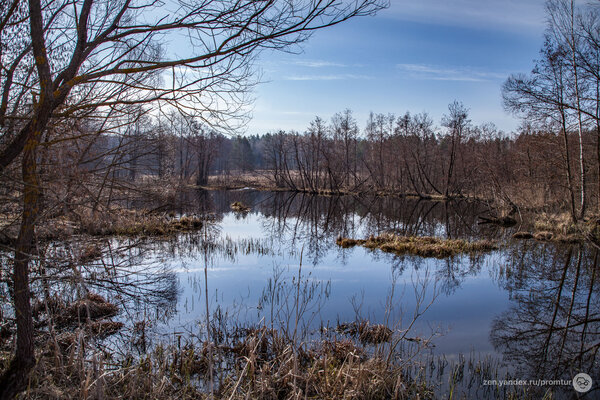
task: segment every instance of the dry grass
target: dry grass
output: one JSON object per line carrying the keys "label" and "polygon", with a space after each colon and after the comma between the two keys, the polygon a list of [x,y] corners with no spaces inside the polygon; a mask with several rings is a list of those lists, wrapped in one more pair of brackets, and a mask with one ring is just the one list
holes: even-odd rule
{"label": "dry grass", "polygon": [[246,212],[250,211],[251,208],[248,206],[242,203],[243,202],[236,201],[230,205],[230,207],[233,211],[240,212]]}
{"label": "dry grass", "polygon": [[525,231],[519,231],[515,233],[514,233],[512,237],[515,239],[529,239],[533,238],[533,234],[529,232]]}
{"label": "dry grass", "polygon": [[[366,347],[356,344],[353,340],[324,339],[309,343],[298,344],[275,331],[262,327],[251,331],[232,347],[231,351],[238,363],[238,369],[229,380],[225,380],[216,398],[261,398],[293,399],[298,398],[329,399],[378,399],[428,397],[429,392],[427,388],[418,389],[407,379],[403,379],[400,365],[386,361],[378,356],[370,355]],[[362,332],[381,332],[380,325],[373,325],[370,330],[364,328]],[[360,343],[370,342],[366,339]]]}
{"label": "dry grass", "polygon": [[[425,385],[412,382],[404,373],[402,364],[369,354],[369,350],[351,340],[330,338],[299,344],[266,327],[251,328],[231,346],[217,345],[214,364],[221,368],[215,383],[214,399],[391,399],[434,398],[431,389]],[[206,342],[196,346],[188,344],[181,347],[158,345],[150,352],[137,357],[127,356],[120,358],[98,351],[88,337],[75,333],[49,338],[38,355],[38,363],[30,378],[30,383],[22,398],[29,399],[92,399],[210,399],[207,387],[209,359]],[[2,356],[0,364],[6,362]]]}
{"label": "dry grass", "polygon": [[600,221],[593,217],[583,221],[573,222],[569,213],[564,212],[555,214],[545,213],[536,214],[534,221],[534,227],[533,238],[539,241],[550,241],[564,243],[579,243],[583,242],[588,238],[598,238],[599,229],[598,228]]}
{"label": "dry grass", "polygon": [[534,239],[540,241],[549,241],[553,239],[554,238],[554,234],[552,232],[546,231],[538,231],[540,232],[535,232],[535,234],[533,236]]}
{"label": "dry grass", "polygon": [[105,214],[101,216],[86,218],[81,222],[79,229],[80,233],[86,233],[95,236],[109,236],[113,235],[124,236],[167,236],[182,232],[199,230],[203,225],[203,221],[199,218],[195,216],[184,216],[177,218],[173,218],[166,215],[152,213],[148,213],[144,211],[115,210],[109,214]]}
{"label": "dry grass", "polygon": [[400,192],[391,189],[387,190],[376,190],[375,188],[366,186],[360,187],[340,187],[336,189],[332,189],[323,187],[315,188],[301,186],[301,180],[297,171],[290,171],[292,178],[296,185],[277,186],[272,177],[273,172],[269,170],[258,170],[253,172],[240,172],[230,175],[213,175],[209,177],[208,183],[200,188],[211,190],[237,190],[246,188],[250,188],[255,190],[276,192],[287,191],[311,194],[322,196],[335,196],[350,195],[357,196],[363,194],[373,194],[380,197],[393,196],[418,198],[424,200],[441,201],[445,201],[456,197],[461,198],[465,196],[447,196],[435,193],[427,194],[423,193],[421,194],[404,192]]}
{"label": "dry grass", "polygon": [[498,248],[494,242],[487,240],[482,240],[471,242],[460,239],[445,239],[433,237],[420,237],[391,235],[388,234],[375,237],[371,236],[365,240],[359,240],[339,237],[336,241],[337,245],[344,248],[360,245],[370,249],[379,249],[383,251],[398,254],[409,254],[424,257],[445,258],[453,256],[458,254],[484,252],[494,250]]}
{"label": "dry grass", "polygon": [[[187,232],[199,230],[203,225],[203,220],[195,216],[189,216],[173,217],[165,214],[153,213],[142,210],[126,210],[118,208],[108,211],[94,214],[83,212],[69,217],[63,216],[44,221],[37,231],[38,240],[61,240],[78,233],[94,236],[125,236],[129,237],[146,236],[169,236],[181,232]],[[18,232],[18,225],[14,224],[0,232],[0,244],[13,244]],[[83,256],[91,260],[99,256],[94,248],[90,247]]]}
{"label": "dry grass", "polygon": [[[232,175],[213,175],[209,177],[208,184],[201,187],[208,190],[215,189],[227,190],[249,188],[259,190],[271,190],[273,185],[268,177],[268,173],[264,171],[257,171],[255,172],[239,173]],[[278,188],[274,188],[276,191]]]}
{"label": "dry grass", "polygon": [[367,321],[363,321],[359,322],[355,322],[344,324],[339,324],[336,329],[339,332],[345,334],[350,335],[359,339],[361,343],[368,344],[378,344],[388,342],[391,340],[393,332],[389,328],[384,325],[378,324],[372,325]]}
{"label": "dry grass", "polygon": [[[123,324],[109,319],[118,312],[117,307],[98,294],[90,293],[69,304],[55,295],[34,306],[38,330],[36,334],[36,366],[30,377],[27,390],[19,397],[25,399],[176,399],[303,399],[392,399],[433,398],[431,388],[423,383],[415,383],[405,374],[408,364],[390,344],[393,335],[398,334],[383,325],[358,322],[347,324],[344,334],[338,336],[332,331],[310,339],[305,336],[301,339],[262,325],[243,329],[230,329],[214,327],[212,343],[192,338],[181,341],[171,338],[167,343],[159,342],[149,351],[140,354],[126,344],[135,342],[137,324],[122,337],[111,338],[110,343],[123,343],[116,346],[116,351],[100,339],[124,330]],[[6,368],[12,348],[9,344],[0,348],[0,369]],[[214,371],[214,398],[209,394],[210,370]],[[383,351],[372,351],[375,344]]]}
{"label": "dry grass", "polygon": [[118,311],[118,307],[115,305],[105,300],[102,296],[92,293],[88,293],[85,298],[79,300],[65,307],[63,311],[57,317],[56,321],[60,324],[68,324],[84,322],[88,320],[95,320],[115,316]]}
{"label": "dry grass", "polygon": [[[48,298],[43,301],[38,300],[33,304],[32,309],[33,316],[38,320],[40,325],[45,325],[52,324],[55,329],[64,329],[89,323],[93,333],[98,333],[118,330],[123,324],[105,320],[118,314],[118,307],[114,304],[109,302],[101,296],[90,292],[84,297],[69,304],[56,296]],[[46,319],[40,319],[45,315]]]}
{"label": "dry grass", "polygon": [[556,234],[562,234],[566,235],[571,234],[577,234],[580,230],[580,226],[572,221],[569,213],[559,213],[557,214],[541,213],[536,216],[534,223],[534,230],[538,232],[543,231],[552,232]]}

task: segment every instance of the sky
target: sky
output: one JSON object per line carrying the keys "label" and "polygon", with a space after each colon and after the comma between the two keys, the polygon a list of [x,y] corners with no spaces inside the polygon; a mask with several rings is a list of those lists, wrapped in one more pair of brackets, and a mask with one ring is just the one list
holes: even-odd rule
{"label": "sky", "polygon": [[252,118],[247,127],[247,134],[259,134],[281,130],[305,131],[316,115],[328,121],[334,114],[347,108],[352,110],[360,128],[364,128],[369,112],[397,114],[428,112],[437,126],[452,100],[461,101],[470,111],[471,120],[476,124],[491,122],[508,133],[517,129],[520,121],[502,110],[501,86],[510,74],[530,71],[542,45],[545,26],[544,0],[391,0],[391,6],[373,17],[362,17],[316,32],[303,46],[301,53],[264,52],[257,63],[263,81],[255,88]]}

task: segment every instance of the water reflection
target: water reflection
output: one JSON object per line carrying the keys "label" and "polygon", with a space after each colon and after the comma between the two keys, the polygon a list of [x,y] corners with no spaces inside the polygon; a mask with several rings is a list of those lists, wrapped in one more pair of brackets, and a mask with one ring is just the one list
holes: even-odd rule
{"label": "water reflection", "polygon": [[499,274],[499,284],[510,293],[511,301],[508,310],[495,317],[490,336],[495,347],[515,370],[515,374],[524,378],[570,379],[580,371],[598,377],[600,371],[597,354],[600,347],[600,301],[597,278],[598,270],[598,250],[582,246],[565,247],[535,244],[531,245],[524,244],[510,248],[506,266]]}
{"label": "water reflection", "polygon": [[[230,193],[210,193],[212,212],[224,216],[224,232],[233,223],[227,206],[234,201],[241,201],[254,207],[251,214],[238,217],[245,219],[248,225],[245,234],[263,235],[279,260],[296,255],[300,247],[304,246],[304,256],[316,268],[313,273],[331,286],[327,304],[321,305],[321,316],[328,322],[350,308],[354,311],[366,308],[368,317],[380,321],[385,320],[385,292],[383,282],[390,283],[395,273],[406,284],[408,275],[431,269],[443,294],[423,317],[425,323],[416,328],[441,326],[448,334],[436,340],[436,354],[446,354],[450,357],[459,353],[492,354],[502,365],[501,369],[520,379],[570,379],[581,370],[598,377],[599,321],[599,303],[597,279],[597,252],[584,246],[560,246],[529,241],[510,241],[511,231],[477,224],[477,216],[485,212],[485,206],[471,202],[429,202],[406,199],[383,198],[317,197],[299,194],[245,191]],[[407,256],[401,257],[358,249],[348,250],[337,249],[332,242],[338,236],[359,237],[389,231],[407,235],[432,235],[473,239],[494,238],[504,242],[503,250],[493,254],[436,261]],[[372,282],[380,286],[378,300],[373,297]],[[410,307],[412,300],[404,296],[399,304]],[[335,313],[328,313],[330,303],[334,303]],[[323,274],[324,269],[333,268],[333,273]],[[351,311],[343,316],[350,319]],[[359,284],[348,284],[358,280]]]}
{"label": "water reflection", "polygon": [[[211,305],[225,308],[241,322],[256,321],[263,316],[260,311],[264,306],[256,294],[264,291],[266,283],[276,280],[285,270],[285,279],[295,279],[293,271],[297,270],[300,248],[303,253],[304,263],[313,267],[306,274],[316,282],[329,282],[332,294],[320,309],[320,317],[325,323],[354,317],[351,300],[361,297],[366,316],[377,321],[383,320],[385,312],[385,290],[397,275],[402,288],[410,286],[415,276],[429,274],[436,280],[436,288],[449,296],[461,287],[461,283],[480,274],[482,266],[498,256],[457,257],[441,261],[409,256],[399,256],[360,249],[339,249],[334,243],[336,236],[364,237],[372,233],[391,231],[403,234],[436,235],[468,238],[495,237],[499,234],[494,227],[477,225],[477,215],[486,211],[480,203],[464,201],[453,203],[419,201],[415,199],[337,196],[327,197],[281,192],[272,193],[247,190],[227,192],[201,192],[189,194],[188,205],[179,211],[186,213],[209,213],[221,229],[220,246],[214,247],[208,278],[215,290],[211,295]],[[204,280],[199,272],[202,268],[196,257],[197,249],[192,246],[187,250],[181,250],[179,256],[171,262],[183,282],[184,311],[181,306],[177,322],[193,321],[198,315],[195,305],[200,296],[197,283]],[[422,334],[429,334],[431,321],[438,331],[438,325],[451,325],[453,321],[443,306],[433,313],[448,315],[440,320],[426,321],[419,326]],[[229,207],[236,200],[253,207],[251,214],[232,213]],[[400,301],[407,308],[414,307],[415,299],[404,298]],[[476,288],[484,291],[488,289],[488,281]],[[194,202],[201,204],[201,208],[194,208]],[[492,297],[491,302],[498,303],[497,298]],[[191,239],[183,237],[184,242]]]}
{"label": "water reflection", "polygon": [[[493,358],[499,365],[495,371],[504,371],[519,379],[571,379],[579,370],[600,377],[597,354],[600,347],[600,299],[598,295],[598,251],[584,246],[561,246],[509,239],[512,232],[492,225],[478,225],[478,216],[486,212],[484,204],[469,201],[437,202],[385,197],[315,196],[282,192],[241,191],[182,191],[178,213],[202,215],[209,221],[200,232],[186,233],[169,240],[156,239],[83,241],[45,247],[46,264],[40,266],[39,277],[33,282],[37,292],[77,299],[81,290],[101,292],[124,309],[119,318],[130,325],[129,349],[143,354],[156,338],[186,337],[206,341],[207,335],[216,348],[226,340],[219,333],[261,322],[291,337],[302,337],[334,331],[338,324],[359,320],[385,324],[400,334],[401,342],[390,341],[386,346],[415,345],[445,360],[461,360],[460,353]],[[484,255],[460,256],[444,260],[395,255],[361,248],[341,249],[334,244],[338,235],[359,238],[390,231],[405,235],[425,235],[472,239],[494,239],[502,242],[502,250]],[[252,207],[249,213],[233,213],[229,206],[237,200]],[[85,260],[90,243],[102,250],[98,256]],[[467,398],[473,393],[464,388]]]}

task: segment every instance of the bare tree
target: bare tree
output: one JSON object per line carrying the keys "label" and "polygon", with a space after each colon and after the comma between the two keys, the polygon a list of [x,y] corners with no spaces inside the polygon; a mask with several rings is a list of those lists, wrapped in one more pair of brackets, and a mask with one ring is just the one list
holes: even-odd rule
{"label": "bare tree", "polygon": [[327,133],[327,129],[323,120],[319,117],[315,117],[314,121],[311,121],[307,132],[308,136],[308,141],[306,154],[310,158],[308,163],[310,171],[309,181],[311,185],[315,190],[321,189],[322,177],[324,175],[322,158],[322,153],[324,149],[324,143]]}
{"label": "bare tree", "polygon": [[530,122],[540,127],[549,128],[556,124],[559,128],[563,141],[563,154],[566,185],[569,195],[569,202],[571,217],[574,222],[577,218],[575,199],[575,189],[573,179],[569,141],[569,120],[566,89],[566,71],[563,63],[564,55],[563,49],[555,44],[550,37],[547,37],[541,53],[541,58],[537,63],[530,76],[520,75],[513,75],[506,81],[503,87],[503,101],[506,109],[524,117]]}
{"label": "bare tree", "polygon": [[596,159],[597,167],[596,171],[597,179],[597,209],[600,210],[600,10],[596,7],[589,7],[584,14],[578,15],[578,32],[581,41],[581,45],[578,49],[578,60],[585,80],[589,81],[588,86],[589,91],[584,97],[588,99],[589,107],[593,114],[591,117],[596,133]]}
{"label": "bare tree", "polygon": [[549,18],[549,31],[555,41],[565,48],[568,53],[568,57],[565,57],[565,65],[569,67],[572,80],[570,87],[572,87],[572,103],[576,116],[578,137],[579,139],[579,164],[581,180],[580,205],[580,218],[584,218],[587,204],[587,178],[586,165],[584,152],[582,102],[582,87],[583,83],[580,76],[580,69],[578,57],[581,52],[580,48],[581,42],[579,30],[576,31],[576,12],[574,0],[549,0],[547,3],[547,11]]}
{"label": "bare tree", "polygon": [[[566,186],[569,193],[570,210],[573,220],[584,218],[591,197],[588,193],[591,175],[589,165],[591,156],[586,148],[589,142],[589,131],[595,129],[597,190],[600,196],[600,140],[598,136],[600,129],[600,76],[598,69],[600,54],[598,11],[597,6],[579,5],[573,0],[549,0],[547,4],[548,24],[546,41],[541,52],[541,58],[529,76],[517,75],[510,77],[505,84],[503,93],[505,106],[510,110],[519,113],[538,128],[547,129],[557,126],[563,139],[563,155]],[[573,140],[576,144],[577,152],[571,155],[570,144]],[[570,165],[577,162],[577,169]],[[580,206],[577,212],[575,202]]]}
{"label": "bare tree", "polygon": [[355,176],[353,184],[356,185],[357,181],[355,166],[356,166],[357,139],[358,133],[358,127],[350,109],[345,109],[343,112],[335,114],[332,118],[332,129],[334,140],[340,141],[343,147],[343,166],[347,172],[345,182],[346,187],[350,188],[350,179],[351,175]]}
{"label": "bare tree", "polygon": [[453,185],[454,171],[458,148],[461,144],[463,139],[467,135],[470,124],[470,120],[468,118],[468,110],[461,102],[455,101],[448,106],[449,114],[444,115],[442,119],[442,125],[448,129],[447,140],[449,140],[448,157],[448,162],[446,170],[445,195],[448,198],[450,191],[456,189]]}
{"label": "bare tree", "polygon": [[396,117],[392,114],[375,114],[371,112],[369,116],[365,130],[366,136],[371,143],[370,156],[365,164],[369,171],[374,183],[379,190],[384,190],[387,186],[386,161],[390,160],[389,156],[389,149],[387,146],[389,139],[393,132],[393,123]]}
{"label": "bare tree", "polygon": [[[15,356],[0,381],[0,398],[12,398],[21,390],[35,361],[33,343],[33,328],[29,298],[28,268],[34,244],[35,227],[41,210],[38,148],[52,121],[59,119],[90,118],[101,119],[127,113],[127,106],[134,104],[160,104],[175,106],[215,126],[230,128],[242,113],[248,87],[253,84],[253,61],[262,48],[287,49],[304,41],[317,29],[337,24],[355,16],[372,14],[387,4],[379,0],[335,1],[221,1],[201,0],[192,2],[178,1],[168,3],[125,0],[112,1],[76,0],[53,1],[29,0],[27,4],[18,0],[6,1],[0,12],[0,34],[2,38],[2,55],[0,118],[0,173],[20,157],[23,191],[21,228],[15,243],[14,276],[14,299],[17,321],[17,343]],[[187,37],[189,53],[177,56],[164,49],[172,37]]]}

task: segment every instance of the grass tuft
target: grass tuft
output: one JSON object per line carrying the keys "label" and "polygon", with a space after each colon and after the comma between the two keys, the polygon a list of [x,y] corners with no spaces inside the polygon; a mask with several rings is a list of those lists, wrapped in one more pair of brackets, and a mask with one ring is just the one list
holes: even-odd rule
{"label": "grass tuft", "polygon": [[203,225],[203,221],[199,217],[193,216],[182,216],[178,218],[165,215],[144,212],[142,211],[130,211],[122,210],[114,212],[110,215],[105,215],[104,218],[87,218],[80,225],[80,232],[89,234],[95,236],[110,236],[114,235],[131,237],[144,236],[168,236],[183,232],[195,231],[200,229]]}
{"label": "grass tuft", "polygon": [[336,244],[341,247],[346,248],[361,245],[370,249],[379,249],[383,251],[401,255],[408,254],[424,257],[445,258],[464,253],[473,253],[490,251],[498,248],[494,241],[486,240],[482,240],[471,242],[460,239],[447,239],[432,237],[401,236],[389,234],[378,236],[371,236],[365,240],[360,240],[338,237]]}
{"label": "grass tuft", "polygon": [[378,344],[388,342],[391,340],[393,332],[387,327],[385,325],[379,324],[370,325],[368,321],[363,321],[357,322],[339,324],[336,329],[340,333],[346,334],[358,338],[362,344]]}
{"label": "grass tuft", "polygon": [[540,241],[549,241],[553,239],[554,238],[554,234],[552,232],[548,231],[537,231],[533,236],[534,239]]}
{"label": "grass tuft", "polygon": [[237,201],[233,203],[230,206],[233,211],[240,212],[246,212],[250,211],[251,208],[248,206],[242,203],[242,202]]}

